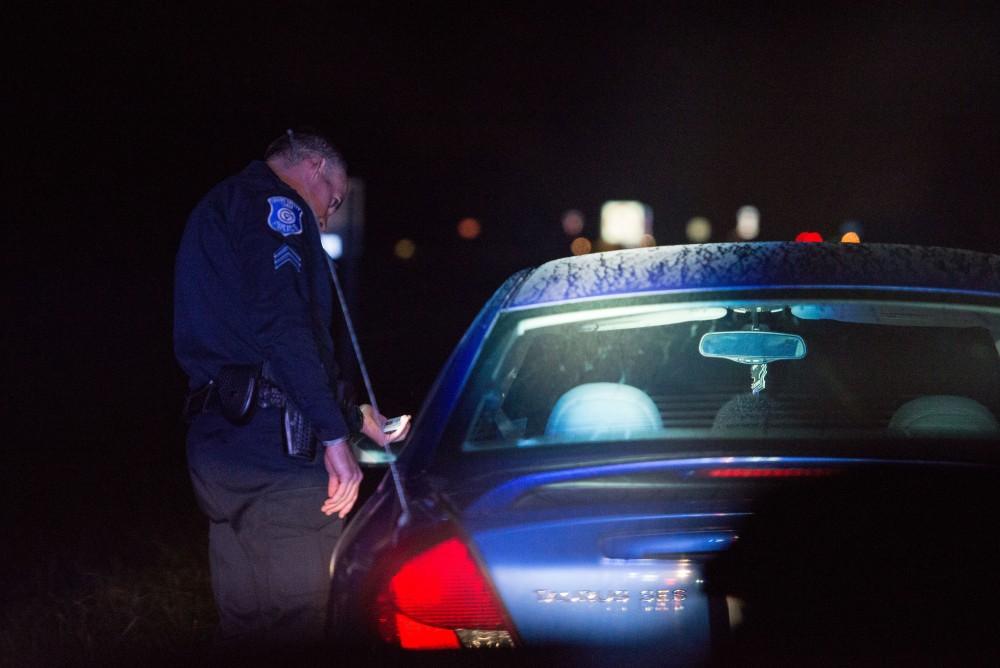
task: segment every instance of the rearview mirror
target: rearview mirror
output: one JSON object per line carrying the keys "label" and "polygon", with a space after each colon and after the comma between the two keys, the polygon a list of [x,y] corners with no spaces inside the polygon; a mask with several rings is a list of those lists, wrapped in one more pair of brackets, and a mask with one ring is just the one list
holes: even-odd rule
{"label": "rearview mirror", "polygon": [[780,360],[802,359],[806,354],[806,343],[799,335],[765,331],[748,330],[746,331],[714,332],[707,333],[700,339],[699,352],[702,356],[722,358],[745,364],[765,364]]}

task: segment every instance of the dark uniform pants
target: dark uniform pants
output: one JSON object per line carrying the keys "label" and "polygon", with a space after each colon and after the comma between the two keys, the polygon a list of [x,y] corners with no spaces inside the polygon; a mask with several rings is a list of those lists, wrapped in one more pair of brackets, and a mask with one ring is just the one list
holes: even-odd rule
{"label": "dark uniform pants", "polygon": [[189,468],[197,500],[210,521],[209,546],[212,587],[220,619],[220,640],[226,644],[303,644],[321,641],[329,591],[331,554],[342,527],[342,520],[324,515],[320,509],[326,497],[328,479],[320,452],[313,463],[287,457],[283,452],[279,409],[257,409],[249,424],[236,427],[215,412],[198,415],[188,432],[187,445]]}

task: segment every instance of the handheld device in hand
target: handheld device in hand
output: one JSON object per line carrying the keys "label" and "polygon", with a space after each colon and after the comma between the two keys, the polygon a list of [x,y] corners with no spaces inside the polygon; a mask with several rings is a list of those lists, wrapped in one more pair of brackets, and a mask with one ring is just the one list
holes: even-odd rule
{"label": "handheld device in hand", "polygon": [[387,420],[383,428],[383,433],[392,433],[402,428],[409,420],[409,416],[405,415],[403,416],[398,416]]}

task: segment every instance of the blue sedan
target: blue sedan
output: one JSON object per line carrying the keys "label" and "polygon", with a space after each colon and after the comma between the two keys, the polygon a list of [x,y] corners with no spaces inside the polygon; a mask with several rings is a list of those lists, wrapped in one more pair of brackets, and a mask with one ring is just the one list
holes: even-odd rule
{"label": "blue sedan", "polygon": [[[333,558],[332,626],[344,639],[406,649],[572,648],[583,653],[654,647],[657,664],[703,664],[744,629],[786,628],[800,640],[816,629],[801,620],[822,618],[833,609],[828,596],[867,601],[852,585],[854,574],[879,557],[879,537],[932,520],[945,543],[978,543],[983,561],[999,555],[991,526],[973,537],[948,503],[967,491],[973,517],[992,501],[1000,429],[1000,257],[963,250],[872,244],[788,243],[729,243],[636,249],[561,259],[511,276],[485,305],[441,371],[391,472],[347,527]],[[916,479],[951,491],[947,497],[909,494]],[[833,626],[870,620],[858,605]],[[795,552],[834,539],[846,551]],[[823,579],[813,598],[792,590]],[[856,518],[879,518],[866,535]],[[922,590],[916,574],[898,591]],[[994,614],[982,637],[998,637]],[[880,489],[896,489],[890,510]],[[954,568],[967,548],[939,568]],[[837,568],[819,561],[836,552]],[[784,591],[780,603],[761,599]],[[871,614],[873,629],[887,616]]]}

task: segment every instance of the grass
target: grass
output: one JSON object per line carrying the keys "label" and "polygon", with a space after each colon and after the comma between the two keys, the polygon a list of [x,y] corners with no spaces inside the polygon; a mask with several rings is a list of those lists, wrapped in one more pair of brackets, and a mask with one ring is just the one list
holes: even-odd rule
{"label": "grass", "polygon": [[153,536],[152,560],[140,566],[117,563],[101,572],[81,572],[74,578],[78,584],[68,589],[57,584],[65,578],[55,571],[64,567],[50,559],[44,566],[44,572],[34,574],[37,589],[34,596],[10,610],[5,610],[0,621],[0,654],[5,665],[34,666],[116,663],[127,663],[140,656],[154,657],[165,662],[196,654],[208,646],[215,620],[203,550],[195,550],[199,541],[179,545]]}
{"label": "grass", "polygon": [[[7,468],[0,483],[11,499],[3,499],[3,509],[15,512],[0,524],[6,537],[4,565],[0,577],[0,666],[146,665],[177,664],[208,649],[216,622],[207,563],[207,526],[193,500],[182,461],[174,458],[141,462],[104,457],[64,464],[22,462],[20,468]],[[128,470],[120,462],[130,461]]]}

